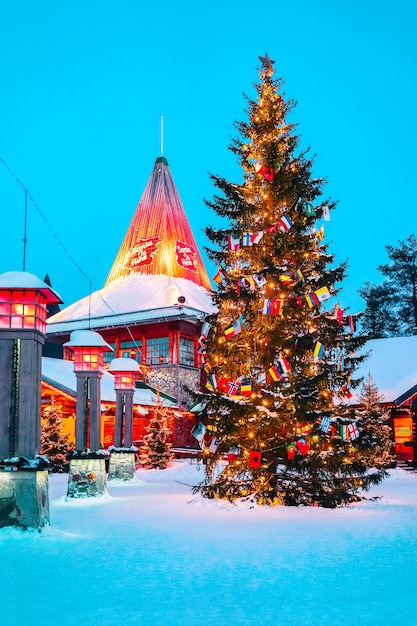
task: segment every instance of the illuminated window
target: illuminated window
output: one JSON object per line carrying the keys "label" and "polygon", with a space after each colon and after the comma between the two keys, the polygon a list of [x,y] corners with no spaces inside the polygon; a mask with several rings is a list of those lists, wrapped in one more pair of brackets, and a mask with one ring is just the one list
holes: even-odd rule
{"label": "illuminated window", "polygon": [[146,340],[146,361],[147,365],[165,364],[168,363],[168,337],[162,337],[158,338],[152,338]]}
{"label": "illuminated window", "polygon": [[191,340],[180,336],[180,365],[195,366],[194,357],[194,342]]}
{"label": "illuminated window", "polygon": [[142,341],[138,339],[134,341],[124,341],[120,343],[119,357],[128,358],[134,358],[137,362],[141,363],[142,359],[142,353],[141,349],[142,345]]}

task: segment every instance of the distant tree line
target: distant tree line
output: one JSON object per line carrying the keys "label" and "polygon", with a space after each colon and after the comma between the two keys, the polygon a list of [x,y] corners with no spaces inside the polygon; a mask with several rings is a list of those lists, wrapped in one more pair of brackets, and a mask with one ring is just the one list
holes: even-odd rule
{"label": "distant tree line", "polygon": [[411,335],[417,333],[417,241],[415,235],[411,235],[404,241],[400,241],[397,247],[389,245],[385,246],[389,259],[388,263],[381,265],[377,268],[384,277],[382,284],[378,285],[367,282],[360,288],[359,293],[366,303],[366,307],[361,320],[363,331],[368,334],[370,338],[376,338]]}

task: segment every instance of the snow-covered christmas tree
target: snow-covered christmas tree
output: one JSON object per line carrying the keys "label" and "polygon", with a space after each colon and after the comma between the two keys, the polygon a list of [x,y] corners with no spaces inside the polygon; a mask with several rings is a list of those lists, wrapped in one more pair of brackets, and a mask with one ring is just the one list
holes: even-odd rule
{"label": "snow-covered christmas tree", "polygon": [[50,405],[44,410],[41,425],[41,454],[47,455],[52,464],[52,472],[68,472],[69,464],[67,457],[72,448],[69,436],[63,429],[62,422],[62,415],[60,407],[56,403],[55,397],[52,396]]}
{"label": "snow-covered christmas tree", "polygon": [[379,482],[385,475],[385,469],[369,472],[370,464],[355,422],[356,418],[346,403],[351,396],[351,389],[360,383],[352,378],[356,366],[364,358],[355,354],[366,340],[356,332],[356,317],[340,307],[338,300],[339,284],[346,275],[346,263],[336,265],[325,238],[325,225],[337,203],[328,198],[322,199],[324,180],[312,175],[313,160],[298,148],[299,138],[288,116],[295,103],[284,99],[281,79],[274,79],[274,61],[264,55],[255,100],[248,98],[248,121],[235,123],[239,134],[230,147],[242,166],[243,182],[235,183],[218,176],[211,176],[220,193],[207,203],[225,222],[220,228],[207,227],[206,234],[215,247],[206,251],[219,268],[214,279],[219,287],[212,295],[219,311],[203,325],[199,350],[207,379],[207,386],[195,399],[204,406],[196,431],[207,456],[206,480],[196,489],[206,496],[230,499],[249,497],[261,504],[313,505],[334,506],[354,500],[360,490]]}
{"label": "snow-covered christmas tree", "polygon": [[387,468],[393,463],[394,457],[394,447],[391,429],[387,422],[389,415],[381,409],[381,404],[383,398],[373,381],[369,373],[367,380],[363,384],[361,388],[361,394],[359,398],[363,409],[357,412],[358,420],[357,424],[361,432],[361,442],[363,449],[363,454],[367,456],[369,465],[378,468]]}
{"label": "snow-covered christmas tree", "polygon": [[168,422],[168,417],[166,409],[162,405],[158,392],[157,401],[153,415],[145,429],[147,434],[144,437],[144,444],[141,450],[140,457],[142,465],[148,468],[166,469],[172,457],[171,448],[171,444],[169,440],[171,433]]}

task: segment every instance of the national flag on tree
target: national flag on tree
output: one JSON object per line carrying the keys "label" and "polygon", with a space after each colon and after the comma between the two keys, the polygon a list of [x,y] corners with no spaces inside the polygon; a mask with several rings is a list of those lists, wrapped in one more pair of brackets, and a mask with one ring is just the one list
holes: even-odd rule
{"label": "national flag on tree", "polygon": [[260,468],[261,466],[261,452],[259,451],[251,450],[249,453],[249,467],[254,468]]}
{"label": "national flag on tree", "polygon": [[281,313],[282,305],[282,301],[277,299],[264,299],[263,312],[263,314],[279,315]]}
{"label": "national flag on tree", "polygon": [[213,278],[213,281],[217,283],[218,284],[222,284],[224,278],[226,278],[226,274],[222,268],[220,267],[219,267],[217,272]]}
{"label": "national flag on tree", "polygon": [[357,427],[355,423],[352,423],[348,424],[348,430],[349,436],[351,440],[354,440],[359,437],[359,432]]}
{"label": "national flag on tree", "polygon": [[315,345],[314,351],[313,353],[315,358],[321,359],[324,353],[324,347],[322,343],[318,341],[317,341]]}
{"label": "national flag on tree", "polygon": [[252,237],[252,233],[248,232],[244,232],[242,236],[242,246],[245,247],[252,246],[253,244]]}
{"label": "national flag on tree", "polygon": [[203,438],[207,430],[205,426],[202,422],[198,422],[194,427],[191,432],[191,434],[199,443],[201,448]]}
{"label": "national flag on tree", "polygon": [[224,333],[225,337],[229,338],[234,336],[235,334],[235,328],[233,323],[226,328],[225,327]]}
{"label": "national flag on tree", "polygon": [[314,308],[313,307],[318,305],[319,304],[319,300],[315,292],[311,292],[305,296],[308,304],[310,308]]}
{"label": "national flag on tree", "polygon": [[228,381],[226,392],[227,395],[237,395],[240,385],[238,381]]}
{"label": "national flag on tree", "polygon": [[322,416],[319,428],[321,428],[319,429],[325,433],[326,433],[329,431],[330,425],[330,417],[326,416]]}
{"label": "national flag on tree", "polygon": [[254,273],[253,278],[258,288],[262,288],[266,283],[267,282],[266,277],[262,274],[255,274]]}
{"label": "national flag on tree", "polygon": [[314,206],[313,208],[313,204],[309,202],[304,202],[303,207],[306,215],[310,217],[312,217],[316,216],[316,212]]}
{"label": "national flag on tree", "polygon": [[252,244],[258,244],[261,240],[264,234],[264,232],[262,231],[258,231],[253,233],[252,232],[251,239]]}
{"label": "national flag on tree", "polygon": [[240,238],[231,234],[227,236],[228,248],[231,251],[235,251],[240,249]]}
{"label": "national flag on tree", "polygon": [[252,389],[251,382],[250,380],[243,380],[240,386],[241,390],[240,392],[242,396],[246,396],[250,397],[252,393]]}
{"label": "national flag on tree", "polygon": [[269,369],[268,370],[269,375],[271,376],[272,380],[276,382],[276,381],[280,380],[281,376],[281,374],[279,371],[278,367],[274,365]]}
{"label": "national flag on tree", "polygon": [[288,215],[283,215],[278,222],[279,227],[282,232],[288,232],[293,224],[291,220]]}
{"label": "national flag on tree", "polygon": [[351,332],[354,333],[356,330],[356,321],[354,316],[353,315],[349,315],[347,316],[348,322],[348,324]]}
{"label": "national flag on tree", "polygon": [[348,429],[348,425],[344,424],[341,424],[340,427],[340,436],[343,441],[347,441],[351,438],[350,437]]}
{"label": "national flag on tree", "polygon": [[331,295],[327,286],[324,286],[315,291],[315,294],[317,298],[321,303],[327,300],[331,297]]}
{"label": "national flag on tree", "polygon": [[340,308],[341,307],[337,304],[336,303],[334,310],[334,316],[340,326],[341,324],[342,326],[343,322],[344,310]]}
{"label": "national flag on tree", "polygon": [[323,219],[326,221],[330,221],[330,211],[328,206],[326,205],[325,204],[322,208],[323,214]]}
{"label": "national flag on tree", "polygon": [[324,238],[324,225],[322,225],[318,230],[316,233],[316,240],[317,242],[321,242]]}
{"label": "national flag on tree", "polygon": [[290,364],[285,356],[281,356],[279,359],[279,364],[281,368],[283,373],[287,373],[292,370]]}

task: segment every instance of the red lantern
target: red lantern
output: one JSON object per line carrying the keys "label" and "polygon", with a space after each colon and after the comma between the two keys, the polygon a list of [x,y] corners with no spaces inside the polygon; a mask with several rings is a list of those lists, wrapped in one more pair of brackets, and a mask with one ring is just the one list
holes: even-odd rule
{"label": "red lantern", "polygon": [[62,301],[59,297],[48,285],[32,274],[25,272],[8,272],[0,275],[0,328],[5,329],[28,330],[36,330],[44,334],[46,330],[47,305],[61,303]]}
{"label": "red lantern", "polygon": [[66,342],[64,346],[72,349],[74,353],[74,371],[82,373],[96,372],[100,374],[103,372],[104,360],[104,352],[113,350],[96,331],[72,331],[70,341]]}
{"label": "red lantern", "polygon": [[122,357],[113,359],[110,364],[109,372],[113,374],[115,378],[114,385],[115,390],[126,391],[135,390],[135,382],[141,372],[139,365],[136,360],[130,358]]}

